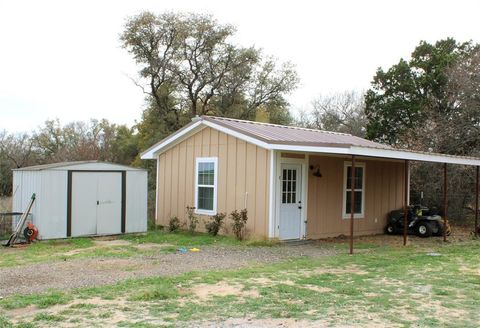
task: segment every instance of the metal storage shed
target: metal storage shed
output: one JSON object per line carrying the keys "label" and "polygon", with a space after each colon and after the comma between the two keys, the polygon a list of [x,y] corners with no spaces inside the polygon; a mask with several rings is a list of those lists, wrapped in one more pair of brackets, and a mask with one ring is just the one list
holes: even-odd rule
{"label": "metal storage shed", "polygon": [[31,212],[33,224],[39,229],[39,239],[48,239],[95,235],[110,235],[124,233],[145,232],[147,228],[147,174],[146,170],[110,163],[94,161],[82,161],[58,163],[27,167],[14,170],[13,175],[13,212],[20,212],[24,211],[33,193],[37,196]]}

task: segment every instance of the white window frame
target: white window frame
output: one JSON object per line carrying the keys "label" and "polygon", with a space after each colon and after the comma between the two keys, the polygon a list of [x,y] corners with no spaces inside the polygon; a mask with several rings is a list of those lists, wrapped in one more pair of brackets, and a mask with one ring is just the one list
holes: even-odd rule
{"label": "white window frame", "polygon": [[[359,213],[354,213],[354,218],[359,219],[364,218],[365,208],[365,189],[366,171],[366,167],[365,163],[357,163],[356,161],[355,166],[356,168],[361,167],[363,170],[362,189],[356,189],[353,191],[361,191],[362,195],[362,211]],[[342,198],[343,202],[343,219],[351,219],[351,214],[347,212],[346,205],[347,195],[346,197],[347,187],[347,177],[348,167],[352,166],[352,162],[344,162],[344,169],[343,190],[343,194]],[[352,181],[352,186],[354,186],[353,183]]]}
{"label": "white window frame", "polygon": [[[217,215],[217,194],[218,172],[218,157],[197,157],[195,167],[195,213],[202,215]],[[213,186],[214,190],[213,195],[213,210],[198,209],[198,187],[213,187],[210,185],[198,185],[198,169],[200,163],[214,163],[214,184]]]}

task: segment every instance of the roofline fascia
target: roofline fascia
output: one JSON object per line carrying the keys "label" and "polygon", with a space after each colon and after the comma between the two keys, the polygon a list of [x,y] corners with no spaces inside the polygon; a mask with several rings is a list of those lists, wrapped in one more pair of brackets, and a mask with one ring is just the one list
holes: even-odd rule
{"label": "roofline fascia", "polygon": [[385,149],[377,149],[358,147],[351,147],[350,151],[352,155],[366,156],[387,158],[404,160],[408,160],[428,162],[441,163],[465,165],[474,166],[480,166],[480,159],[471,158],[458,156],[452,156],[443,154],[431,153],[432,154],[412,151]]}
{"label": "roofline fascia", "polygon": [[475,166],[480,166],[480,159],[470,158],[432,153],[433,154],[393,149],[382,149],[352,146],[348,148],[338,147],[325,147],[305,146],[283,145],[276,144],[274,145],[270,145],[272,149],[276,150],[305,152],[331,154],[350,155],[390,159],[419,161],[428,162],[453,164]]}
{"label": "roofline fascia", "polygon": [[159,154],[169,148],[188,137],[191,132],[197,128],[202,125],[206,127],[209,127],[247,142],[254,144],[258,146],[267,149],[271,149],[269,144],[257,139],[233,130],[222,126],[218,124],[203,119],[198,121],[186,128],[168,137],[161,142],[153,146],[141,154],[141,159],[156,159]]}
{"label": "roofline fascia", "polygon": [[165,148],[169,146],[191,132],[193,130],[200,126],[203,122],[201,119],[180,130],[164,139],[158,143],[154,145],[142,153],[140,157],[142,160],[149,159],[156,159],[159,153]]}
{"label": "roofline fascia", "polygon": [[199,127],[209,127],[257,146],[268,150],[291,151],[317,153],[329,154],[352,155],[390,159],[419,161],[428,162],[454,164],[476,166],[480,166],[480,159],[470,158],[458,156],[454,156],[432,153],[431,154],[419,152],[394,149],[386,149],[363,147],[354,146],[346,147],[329,147],[307,146],[284,144],[271,144],[250,136],[207,120],[201,119],[188,126],[160,142],[142,153],[141,159],[157,159],[159,154],[163,151],[172,147],[186,138]]}
{"label": "roofline fascia", "polygon": [[212,122],[210,121],[204,120],[203,123],[207,126],[237,138],[242,140],[253,144],[262,148],[268,149],[272,149],[270,144],[267,143],[256,138],[251,137],[245,134],[241,133],[229,128],[223,126]]}

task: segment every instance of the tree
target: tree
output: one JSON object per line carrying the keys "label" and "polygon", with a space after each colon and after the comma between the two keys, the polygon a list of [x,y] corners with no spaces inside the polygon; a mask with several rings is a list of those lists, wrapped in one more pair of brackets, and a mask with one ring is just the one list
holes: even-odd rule
{"label": "tree", "polygon": [[72,122],[62,126],[58,120],[50,120],[45,122],[45,125],[35,132],[32,139],[39,157],[45,163],[66,161],[87,160],[97,160],[130,164],[138,153],[138,149],[133,131],[125,126],[120,126],[110,123],[107,119],[100,120],[92,119],[88,122]]}
{"label": "tree", "polygon": [[[167,13],[158,15],[148,12],[129,18],[120,39],[123,47],[128,50],[140,67],[138,84],[143,90],[147,97],[148,106],[144,113],[143,118],[149,127],[156,123],[163,132],[163,137],[184,125],[195,115],[213,115],[242,118],[255,119],[257,110],[265,110],[271,120],[288,118],[288,103],[284,96],[295,89],[298,83],[298,78],[294,67],[288,63],[278,66],[276,60],[270,57],[263,60],[259,49],[252,47],[244,48],[233,44],[229,39],[236,33],[233,26],[220,24],[209,15]],[[148,135],[151,131],[144,131],[142,121],[139,125],[140,134]],[[152,140],[151,136],[145,136],[141,139]]]}
{"label": "tree", "polygon": [[477,46],[470,42],[458,43],[453,39],[440,40],[433,45],[423,41],[416,47],[409,62],[403,59],[386,71],[379,68],[373,80],[371,89],[367,91],[365,98],[368,123],[367,128],[367,134],[368,138],[394,145],[420,149],[436,148],[435,141],[429,138],[433,118],[448,114],[454,104],[448,96],[447,89],[448,80],[447,69],[463,58],[469,55]]}
{"label": "tree", "polygon": [[[459,43],[452,39],[437,41],[434,45],[422,41],[412,54],[410,61],[402,60],[385,72],[379,69],[372,83],[372,88],[366,93],[367,133],[368,137],[394,145],[424,151],[432,151],[456,155],[477,156],[480,152],[480,106],[478,93],[480,86],[479,46],[471,42]],[[437,177],[442,175],[442,168],[438,165],[426,163],[413,163],[411,173],[412,202],[420,202],[419,195],[423,192],[424,204],[441,208],[443,181]],[[473,201],[474,173],[471,167],[450,166],[449,171],[449,212],[451,217],[461,220],[465,218]]]}
{"label": "tree", "polygon": [[336,93],[328,95],[321,95],[312,102],[313,110],[310,114],[302,113],[297,123],[302,126],[316,129],[346,133],[361,137],[365,137],[367,123],[364,109],[364,98],[361,93],[354,91],[347,91],[340,93]]}
{"label": "tree", "polygon": [[12,170],[26,166],[35,164],[37,158],[32,140],[30,135],[25,133],[21,134],[8,134],[5,130],[0,133],[0,196],[7,196],[12,194]]}

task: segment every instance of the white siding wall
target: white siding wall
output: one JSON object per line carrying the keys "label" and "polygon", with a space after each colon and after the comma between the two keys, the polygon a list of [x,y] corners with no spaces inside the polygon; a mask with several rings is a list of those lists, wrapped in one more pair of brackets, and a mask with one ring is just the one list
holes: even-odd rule
{"label": "white siding wall", "polygon": [[147,171],[127,171],[126,184],[126,233],[143,232],[147,231]]}
{"label": "white siding wall", "polygon": [[[13,193],[12,212],[23,212],[25,211],[33,193],[38,193],[41,183],[41,176],[31,171],[14,171],[13,176]],[[33,204],[31,211],[32,216],[32,220],[35,225],[37,224],[37,220],[39,216],[39,208],[37,200]]]}
{"label": "white siding wall", "polygon": [[41,219],[34,223],[37,227],[39,231],[39,239],[45,239],[66,238],[66,233],[67,229],[66,225],[67,207],[67,171],[44,170],[38,172],[41,176],[41,185],[37,192],[37,197],[36,202],[39,207],[38,216]]}
{"label": "white siding wall", "polygon": [[145,232],[147,228],[147,171],[131,169],[125,166],[105,163],[88,163],[42,170],[18,170],[13,172],[13,198],[12,211],[17,212],[24,212],[31,198],[32,194],[36,193],[36,199],[32,209],[32,220],[39,230],[39,239],[45,239],[66,238],[67,222],[67,177],[68,170],[126,170],[126,233]]}

